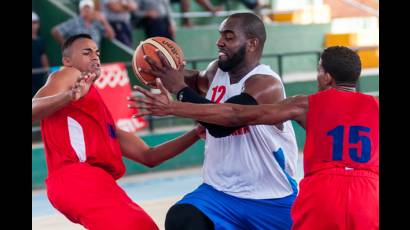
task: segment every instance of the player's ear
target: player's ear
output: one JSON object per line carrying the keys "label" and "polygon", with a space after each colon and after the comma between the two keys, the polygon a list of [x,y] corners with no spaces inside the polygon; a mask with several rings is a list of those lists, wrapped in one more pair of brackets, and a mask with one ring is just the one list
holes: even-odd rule
{"label": "player's ear", "polygon": [[62,61],[63,65],[66,66],[71,67],[72,66],[71,59],[69,57],[65,56],[63,56]]}
{"label": "player's ear", "polygon": [[258,44],[259,43],[258,39],[254,38],[250,39],[249,38],[247,42],[248,44],[248,50],[253,52],[253,51],[257,50]]}
{"label": "player's ear", "polygon": [[324,76],[324,81],[326,85],[332,85],[332,84],[334,80],[332,76],[328,73],[326,72]]}

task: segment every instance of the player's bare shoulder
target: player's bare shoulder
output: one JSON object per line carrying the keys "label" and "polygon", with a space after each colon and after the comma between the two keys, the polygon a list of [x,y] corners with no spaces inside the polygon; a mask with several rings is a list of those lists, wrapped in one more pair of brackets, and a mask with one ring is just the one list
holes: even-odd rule
{"label": "player's bare shoulder", "polygon": [[283,86],[280,80],[270,75],[260,74],[255,74],[246,80],[244,86],[244,92],[245,92],[251,95],[261,104],[267,104],[276,103],[284,99],[285,97]]}
{"label": "player's bare shoulder", "polygon": [[206,69],[200,72],[199,72],[197,80],[198,93],[199,91],[202,96],[205,96],[207,92],[210,85],[214,78],[218,68],[218,65],[217,60],[214,60],[208,65]]}
{"label": "player's bare shoulder", "polygon": [[76,81],[76,80],[80,75],[81,77],[81,72],[78,70],[74,68],[70,67],[62,67],[61,69],[57,71],[50,74],[45,84],[38,92],[34,97],[35,98],[53,95],[70,89]]}
{"label": "player's bare shoulder", "polygon": [[271,86],[279,87],[282,88],[282,84],[280,79],[273,77],[271,76],[273,75],[263,74],[255,74],[248,78],[245,82],[245,87],[251,87],[257,85],[264,86],[264,88]]}
{"label": "player's bare shoulder", "polygon": [[205,70],[201,72],[201,76],[206,78],[210,84],[212,82],[218,69],[218,60],[214,60],[207,66],[206,70]]}

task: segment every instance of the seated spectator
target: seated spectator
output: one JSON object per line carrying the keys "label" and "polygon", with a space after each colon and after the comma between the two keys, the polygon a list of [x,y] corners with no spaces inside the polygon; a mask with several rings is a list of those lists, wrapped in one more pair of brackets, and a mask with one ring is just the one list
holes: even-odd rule
{"label": "seated spectator", "polygon": [[[40,24],[38,15],[34,12],[32,12],[32,69],[36,69],[41,68],[48,69],[49,65],[48,58],[45,52],[45,47],[43,39],[38,35],[38,32]],[[42,73],[33,73],[32,76],[32,98],[38,90],[44,85],[46,78],[46,71]]]}
{"label": "seated spectator", "polygon": [[158,36],[166,37],[170,39],[174,40],[175,36],[176,26],[171,16],[171,9],[169,0],[135,0],[138,6],[138,10],[134,11],[134,16],[138,18],[142,18],[141,22],[141,26],[143,27],[146,37],[146,38]]}
{"label": "seated spectator", "polygon": [[269,4],[265,1],[267,0],[240,0],[247,8],[252,10],[256,11],[260,10],[264,8],[269,8]]}
{"label": "seated spectator", "polygon": [[[197,3],[204,9],[214,14],[219,11],[223,10],[223,6],[213,6],[211,2],[208,0],[196,0]],[[181,12],[184,13],[189,12],[190,6],[190,1],[192,0],[171,0],[171,3],[178,3],[180,4]],[[190,18],[184,17],[182,19],[182,25],[186,27],[190,27],[193,25],[192,24],[189,19]]]}
{"label": "seated spectator", "polygon": [[102,14],[98,11],[94,11],[94,2],[91,0],[81,0],[79,4],[79,9],[80,15],[66,21],[56,26],[52,30],[52,35],[61,46],[67,38],[74,35],[84,33],[89,34],[97,44],[100,47],[100,41],[103,36],[109,39],[114,39],[115,34],[112,28],[108,22]]}
{"label": "seated spectator", "polygon": [[130,20],[131,16],[131,12],[136,11],[137,7],[135,0],[102,0],[101,5],[102,7],[102,11],[110,24],[114,30],[116,35],[116,39],[117,39],[126,45],[132,48],[132,29]]}

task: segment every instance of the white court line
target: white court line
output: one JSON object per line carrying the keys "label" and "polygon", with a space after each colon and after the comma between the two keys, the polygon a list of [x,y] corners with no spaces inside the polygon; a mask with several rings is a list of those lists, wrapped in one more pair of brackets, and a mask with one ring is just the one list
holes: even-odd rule
{"label": "white court line", "polygon": [[37,143],[33,143],[32,146],[32,150],[35,149],[43,149],[44,147],[44,146],[43,142],[39,142]]}
{"label": "white court line", "polygon": [[365,94],[375,96],[379,96],[379,91],[372,91],[368,92],[364,92]]}

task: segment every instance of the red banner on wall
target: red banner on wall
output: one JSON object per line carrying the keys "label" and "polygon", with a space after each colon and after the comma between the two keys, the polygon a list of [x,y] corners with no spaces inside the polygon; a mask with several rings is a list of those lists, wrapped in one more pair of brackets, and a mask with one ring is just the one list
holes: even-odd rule
{"label": "red banner on wall", "polygon": [[128,106],[129,103],[126,98],[131,95],[131,88],[127,72],[124,63],[112,63],[108,64],[101,65],[101,75],[94,83],[106,105],[111,113],[115,122],[116,122],[117,127],[129,132],[134,132],[147,126],[147,123],[142,117],[138,118],[131,118],[133,114],[137,114],[137,109],[129,109]]}

